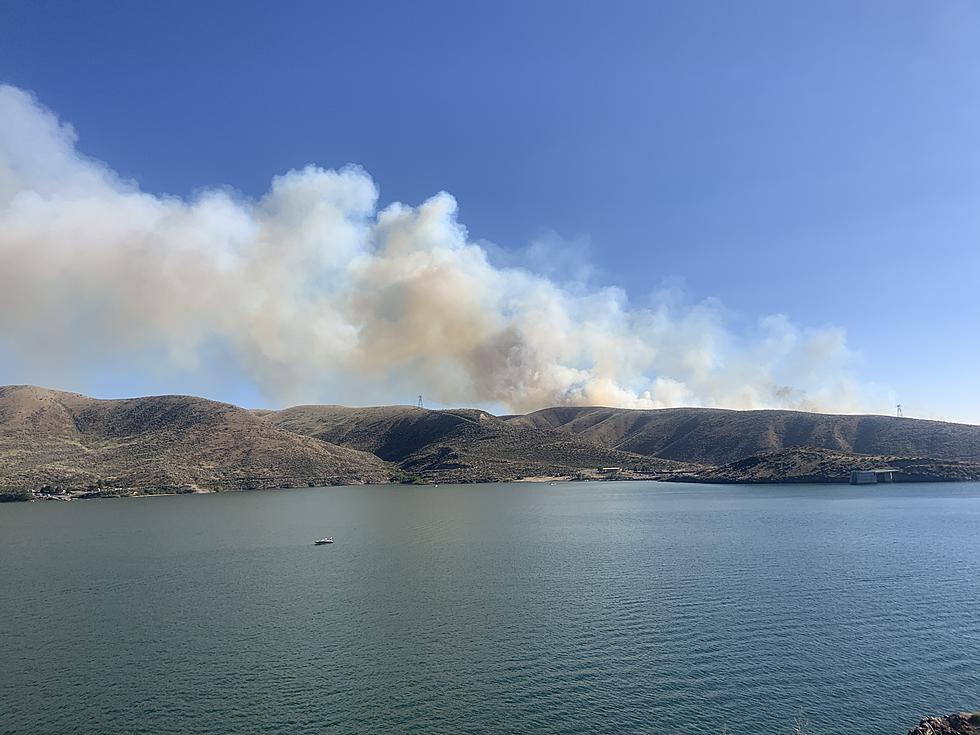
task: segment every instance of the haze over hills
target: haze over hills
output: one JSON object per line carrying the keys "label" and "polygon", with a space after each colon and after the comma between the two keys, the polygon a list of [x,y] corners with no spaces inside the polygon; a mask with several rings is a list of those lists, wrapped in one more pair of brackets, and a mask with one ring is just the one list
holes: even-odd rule
{"label": "haze over hills", "polygon": [[169,396],[108,400],[30,386],[0,387],[0,492],[14,496],[55,488],[81,493],[180,492],[336,484],[404,482],[484,482],[546,477],[587,478],[610,477],[719,482],[842,482],[852,469],[894,468],[900,480],[980,480],[980,426],[877,416],[826,415],[784,411],[734,411],[692,408],[649,410],[558,407],[518,416],[497,417],[478,409],[431,410],[406,406],[351,408],[340,406],[300,406],[279,410],[249,410],[196,397]]}

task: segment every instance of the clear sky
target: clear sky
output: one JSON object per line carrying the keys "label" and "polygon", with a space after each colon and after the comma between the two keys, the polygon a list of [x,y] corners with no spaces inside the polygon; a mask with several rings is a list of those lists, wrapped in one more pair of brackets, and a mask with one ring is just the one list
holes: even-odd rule
{"label": "clear sky", "polygon": [[[717,298],[728,311],[732,331],[770,314],[785,314],[800,327],[845,329],[856,379],[877,385],[913,414],[980,421],[980,5],[973,2],[452,2],[5,2],[0,4],[0,81],[29,91],[79,133],[78,148],[153,193],[192,197],[205,187],[229,186],[248,197],[262,197],[272,176],[313,163],[330,169],[356,162],[374,177],[382,201],[417,205],[441,190],[452,192],[469,235],[502,259],[542,239],[560,243],[548,258],[590,263],[594,283],[620,286],[636,305],[667,284],[681,288],[690,303]],[[210,386],[185,375],[145,379],[120,369],[68,387],[109,395],[149,389],[206,392]],[[0,333],[0,382],[35,382],[23,364],[5,354]],[[244,377],[212,397],[263,403]]]}

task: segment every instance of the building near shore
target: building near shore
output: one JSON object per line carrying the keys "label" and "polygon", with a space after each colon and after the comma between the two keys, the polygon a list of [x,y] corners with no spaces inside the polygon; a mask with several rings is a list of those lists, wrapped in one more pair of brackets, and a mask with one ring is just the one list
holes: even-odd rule
{"label": "building near shore", "polygon": [[894,470],[888,469],[877,469],[875,470],[855,470],[850,473],[850,484],[855,485],[861,485],[885,483],[890,483],[894,481]]}

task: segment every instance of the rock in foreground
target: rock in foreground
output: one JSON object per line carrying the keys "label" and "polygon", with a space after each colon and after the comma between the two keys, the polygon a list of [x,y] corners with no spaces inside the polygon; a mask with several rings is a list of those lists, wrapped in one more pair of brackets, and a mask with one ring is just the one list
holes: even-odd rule
{"label": "rock in foreground", "polygon": [[931,717],[923,718],[916,727],[909,731],[908,735],[980,735],[980,712],[959,712],[943,717]]}

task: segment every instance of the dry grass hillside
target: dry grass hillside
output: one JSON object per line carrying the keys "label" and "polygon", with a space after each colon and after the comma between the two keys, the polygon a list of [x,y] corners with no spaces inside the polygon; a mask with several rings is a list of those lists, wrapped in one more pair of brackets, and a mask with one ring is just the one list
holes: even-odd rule
{"label": "dry grass hillside", "polygon": [[[878,416],[842,416],[783,411],[733,411],[706,409],[625,410],[604,408],[552,408],[521,416],[498,417],[477,409],[431,410],[405,406],[354,408],[338,406],[299,406],[278,411],[254,411],[186,395],[107,400],[29,386],[0,387],[0,498],[20,498],[24,492],[49,488],[101,492],[162,492],[403,481],[446,482],[502,481],[534,477],[606,477],[670,479],[713,482],[846,482],[851,470],[891,467],[900,481],[980,479],[980,427]],[[599,472],[604,467],[620,468],[615,472]]]}
{"label": "dry grass hillside", "polygon": [[639,410],[587,407],[558,407],[506,418],[511,424],[561,431],[623,451],[695,463],[722,465],[747,457],[789,448],[808,447],[860,454],[915,457],[980,462],[980,426],[884,416],[836,415],[774,410],[739,411],[698,408]]}
{"label": "dry grass hillside", "polygon": [[330,442],[374,453],[380,458],[397,463],[404,472],[428,480],[449,481],[494,481],[545,475],[577,475],[583,471],[594,472],[598,467],[615,466],[646,476],[659,476],[693,469],[681,463],[619,451],[564,433],[514,424],[477,409],[433,410],[402,406],[362,408],[331,406],[300,406],[274,412],[261,412],[262,418],[281,428],[306,434]]}
{"label": "dry grass hillside", "polygon": [[803,447],[785,449],[740,459],[719,467],[705,467],[683,479],[700,482],[741,483],[848,483],[851,471],[862,470],[892,469],[895,482],[912,482],[980,480],[980,463],[971,463],[954,460],[855,454],[824,449]]}
{"label": "dry grass hillside", "polygon": [[390,473],[386,464],[373,455],[337,446],[279,429],[248,411],[231,405],[188,396],[169,396],[116,400],[98,400],[77,394],[27,386],[0,387],[0,489],[37,490],[45,486],[80,490],[94,485],[161,491],[195,487],[214,490],[253,487],[386,481]]}

